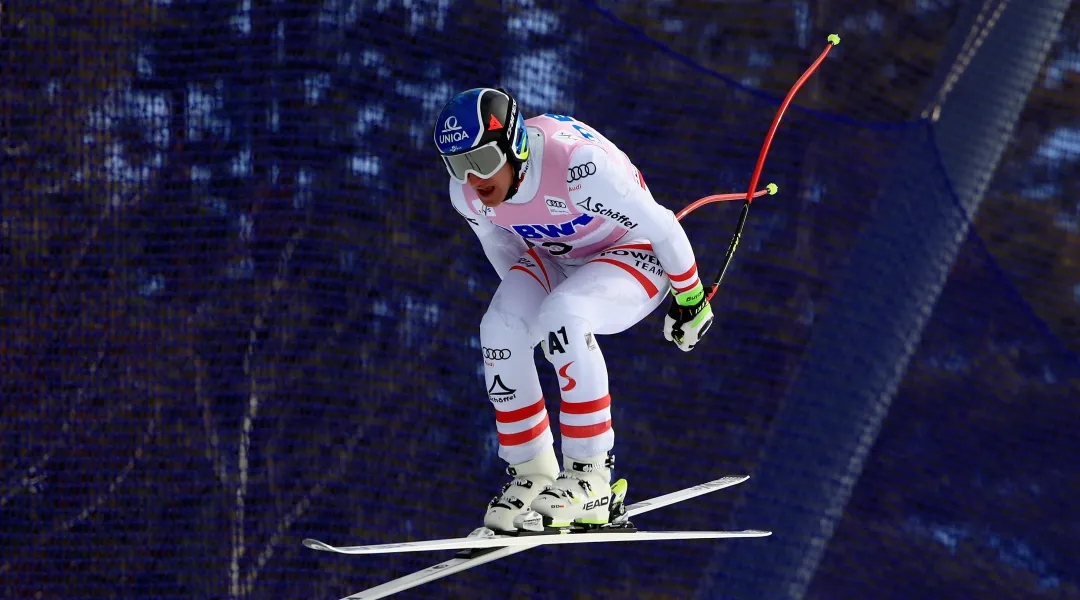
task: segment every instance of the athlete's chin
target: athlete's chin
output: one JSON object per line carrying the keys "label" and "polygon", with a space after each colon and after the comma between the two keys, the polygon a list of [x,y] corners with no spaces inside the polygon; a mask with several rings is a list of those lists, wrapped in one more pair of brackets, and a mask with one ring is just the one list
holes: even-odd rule
{"label": "athlete's chin", "polygon": [[486,189],[482,188],[475,190],[483,205],[493,208],[502,203],[505,198],[505,193],[495,188]]}

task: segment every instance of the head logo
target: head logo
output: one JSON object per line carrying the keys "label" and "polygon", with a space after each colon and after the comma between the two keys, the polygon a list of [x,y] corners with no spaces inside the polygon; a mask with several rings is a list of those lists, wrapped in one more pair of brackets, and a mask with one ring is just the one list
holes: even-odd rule
{"label": "head logo", "polygon": [[597,173],[597,167],[592,161],[579,165],[569,167],[566,183],[570,183],[582,179]]}
{"label": "head logo", "polygon": [[587,502],[582,510],[587,511],[607,505],[610,499],[609,497],[605,496],[605,497]]}

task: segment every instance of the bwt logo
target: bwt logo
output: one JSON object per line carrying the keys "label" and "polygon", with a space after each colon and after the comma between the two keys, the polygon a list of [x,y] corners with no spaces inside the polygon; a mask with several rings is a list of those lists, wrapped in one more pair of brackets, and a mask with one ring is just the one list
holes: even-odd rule
{"label": "bwt logo", "polygon": [[444,122],[444,127],[440,133],[439,140],[439,144],[445,144],[453,142],[458,142],[469,138],[470,136],[459,126],[457,117],[451,114]]}
{"label": "bwt logo", "polygon": [[576,232],[577,227],[584,227],[593,221],[595,216],[583,214],[570,221],[556,224],[546,224],[512,225],[512,229],[523,238],[530,239],[555,238],[573,236]]}

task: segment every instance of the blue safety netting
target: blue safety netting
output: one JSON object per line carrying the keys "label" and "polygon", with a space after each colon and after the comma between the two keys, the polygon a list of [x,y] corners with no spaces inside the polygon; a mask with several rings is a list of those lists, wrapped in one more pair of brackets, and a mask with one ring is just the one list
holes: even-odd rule
{"label": "blue safety netting", "polygon": [[[715,303],[718,321],[701,347],[686,355],[662,340],[660,310],[629,332],[600,339],[610,371],[618,471],[636,501],[736,472],[754,474],[807,356],[818,314],[845,301],[832,295],[897,173],[919,170],[904,188],[952,211],[958,202],[938,159],[933,132],[917,111],[959,9],[951,2],[850,3],[850,16],[835,20],[814,2],[617,4],[545,3],[159,0],[155,2],[25,2],[3,7],[0,258],[0,598],[339,598],[449,557],[439,553],[348,558],[313,552],[298,543],[307,536],[348,545],[465,535],[480,523],[486,502],[504,481],[491,409],[484,393],[478,323],[499,279],[446,196],[446,175],[430,141],[431,125],[444,102],[462,88],[498,84],[513,90],[527,114],[570,113],[604,133],[634,159],[659,202],[675,210],[709,193],[744,192],[769,123],[786,89],[837,30],[844,39],[785,117],[762,178],[781,190],[754,203],[745,235]],[[1080,450],[1079,257],[1075,184],[1080,144],[1058,92],[1075,89],[1077,27],[1071,26],[1026,111],[958,257],[934,265],[951,273],[943,294],[925,299],[931,317],[808,596],[814,598],[1078,598],[1076,453]],[[401,594],[402,598],[688,598],[716,566],[714,541],[578,546],[534,550]],[[718,268],[738,216],[737,202],[705,206],[682,221],[705,273]],[[743,494],[737,488],[639,518],[643,529],[714,529],[725,525]],[[555,376],[538,360],[550,411],[558,410]],[[878,246],[918,248],[919,239],[880,238]],[[884,337],[892,332],[891,314],[879,314],[871,323]],[[884,263],[875,290],[899,286]],[[879,47],[897,29],[910,32],[898,48]],[[806,432],[828,445],[828,430]],[[786,468],[810,470],[814,457]]]}

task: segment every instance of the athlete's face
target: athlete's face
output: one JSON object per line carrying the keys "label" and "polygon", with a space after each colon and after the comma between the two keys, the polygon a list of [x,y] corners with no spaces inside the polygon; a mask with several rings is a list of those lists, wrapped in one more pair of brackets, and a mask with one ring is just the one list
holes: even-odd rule
{"label": "athlete's face", "polygon": [[483,204],[489,207],[496,207],[505,200],[513,178],[513,169],[508,160],[491,178],[483,179],[472,173],[468,173],[468,183],[476,193]]}

